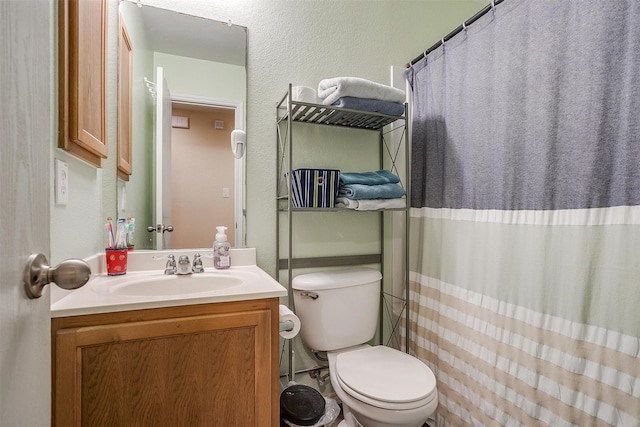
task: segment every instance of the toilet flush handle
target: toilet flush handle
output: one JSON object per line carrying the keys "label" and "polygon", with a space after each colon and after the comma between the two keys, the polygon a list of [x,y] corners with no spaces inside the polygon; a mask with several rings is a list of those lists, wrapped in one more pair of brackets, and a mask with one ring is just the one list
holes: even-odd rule
{"label": "toilet flush handle", "polygon": [[299,294],[304,297],[309,297],[313,299],[314,300],[316,300],[319,296],[317,293],[309,291],[303,291]]}

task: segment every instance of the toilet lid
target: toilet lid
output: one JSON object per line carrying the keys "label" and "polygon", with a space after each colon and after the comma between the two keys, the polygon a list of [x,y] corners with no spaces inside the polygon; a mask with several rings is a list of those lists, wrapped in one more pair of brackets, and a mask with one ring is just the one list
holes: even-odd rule
{"label": "toilet lid", "polygon": [[415,403],[417,407],[426,404],[434,397],[436,388],[436,379],[431,370],[420,360],[407,354],[385,346],[374,346],[338,354],[336,361],[336,372],[345,390],[356,397],[366,401],[374,401],[381,404],[376,406],[385,406],[384,403],[391,404],[408,404]]}

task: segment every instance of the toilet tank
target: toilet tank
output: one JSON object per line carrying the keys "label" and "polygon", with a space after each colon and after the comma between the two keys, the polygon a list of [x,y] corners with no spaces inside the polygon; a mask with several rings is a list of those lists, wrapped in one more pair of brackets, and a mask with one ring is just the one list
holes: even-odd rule
{"label": "toilet tank", "polygon": [[365,268],[331,271],[300,275],[294,278],[292,284],[294,295],[295,311],[301,322],[300,334],[305,345],[314,350],[321,351],[331,351],[365,343],[374,337],[377,326],[380,298],[381,273],[377,270]]}

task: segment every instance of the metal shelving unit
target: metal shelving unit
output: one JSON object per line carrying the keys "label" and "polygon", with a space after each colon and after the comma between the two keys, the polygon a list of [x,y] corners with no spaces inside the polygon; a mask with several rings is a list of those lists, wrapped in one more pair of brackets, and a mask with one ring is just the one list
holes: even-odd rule
{"label": "metal shelving unit", "polygon": [[[293,270],[303,268],[314,268],[379,264],[384,280],[385,274],[384,225],[384,212],[394,211],[404,213],[404,292],[401,298],[384,291],[384,284],[381,293],[380,330],[380,343],[385,345],[383,335],[385,323],[385,314],[387,314],[390,328],[388,343],[395,339],[399,345],[400,324],[404,315],[404,347],[408,351],[409,326],[408,321],[409,281],[408,275],[409,269],[408,245],[409,231],[409,208],[408,204],[409,186],[409,139],[406,120],[408,108],[405,104],[405,114],[400,117],[383,114],[296,101],[292,99],[292,84],[276,107],[277,143],[277,192],[276,251],[277,259],[276,280],[280,281],[280,271],[287,271],[286,286],[288,290],[289,300],[289,307],[293,308],[293,294],[292,290]],[[407,204],[406,208],[369,211],[357,211],[345,208],[297,208],[293,206],[293,201],[290,193],[292,172],[294,136],[294,124],[305,124],[369,130],[379,135],[379,165],[382,170],[386,159],[389,169],[401,178],[401,184],[407,193]],[[380,250],[376,253],[352,255],[303,258],[294,258],[293,237],[293,216],[307,212],[329,213],[351,211],[353,215],[380,215]],[[287,238],[287,256],[281,256],[281,236],[285,231]],[[291,343],[289,349],[289,380],[293,379],[292,367],[293,363]],[[402,304],[401,314],[395,315],[391,307],[399,299]],[[404,154],[404,170],[399,172],[398,158],[400,153]],[[281,229],[281,215],[286,215],[286,230]]]}

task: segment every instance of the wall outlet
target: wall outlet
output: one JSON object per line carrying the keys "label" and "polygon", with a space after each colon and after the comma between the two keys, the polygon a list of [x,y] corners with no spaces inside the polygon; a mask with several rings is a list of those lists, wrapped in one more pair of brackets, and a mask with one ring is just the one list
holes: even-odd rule
{"label": "wall outlet", "polygon": [[55,203],[59,205],[67,205],[69,200],[69,179],[68,164],[58,159],[55,159],[54,167],[55,171]]}

